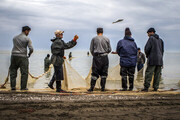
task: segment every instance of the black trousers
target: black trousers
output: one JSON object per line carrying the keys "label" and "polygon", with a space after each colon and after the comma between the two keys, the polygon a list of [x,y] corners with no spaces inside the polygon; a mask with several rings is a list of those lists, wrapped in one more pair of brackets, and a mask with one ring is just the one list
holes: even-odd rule
{"label": "black trousers", "polygon": [[127,89],[127,75],[129,78],[129,89],[133,89],[134,85],[134,79],[135,67],[125,67],[121,66],[120,73],[120,74],[122,78],[122,87],[123,89]]}
{"label": "black trousers", "polygon": [[101,77],[102,78],[107,78],[108,74],[109,61],[108,56],[93,56],[92,72],[92,78],[96,79],[96,81],[99,77],[100,75]]}

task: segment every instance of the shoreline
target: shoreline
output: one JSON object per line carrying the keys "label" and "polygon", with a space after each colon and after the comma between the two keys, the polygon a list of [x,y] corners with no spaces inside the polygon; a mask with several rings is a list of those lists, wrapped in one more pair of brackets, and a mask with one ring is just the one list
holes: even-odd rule
{"label": "shoreline", "polygon": [[23,119],[32,119],[30,120],[47,119],[49,120],[58,119],[68,120],[73,119],[86,119],[91,120],[97,119],[104,120],[108,119],[116,120],[123,119],[127,120],[132,119],[169,119],[178,120],[180,117],[180,92],[169,91],[151,92],[125,91],[127,92],[121,91],[123,92],[117,91],[109,91],[105,92],[95,91],[91,93],[85,92],[79,92],[79,91],[68,93],[57,93],[49,89],[45,91],[41,90],[27,91],[19,91],[13,92],[0,90],[0,116],[1,120],[18,119],[16,120]]}

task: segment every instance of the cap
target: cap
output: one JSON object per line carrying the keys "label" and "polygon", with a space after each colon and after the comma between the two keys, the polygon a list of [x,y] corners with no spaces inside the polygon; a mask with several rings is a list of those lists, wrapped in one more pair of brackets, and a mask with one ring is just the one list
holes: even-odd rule
{"label": "cap", "polygon": [[56,30],[55,32],[55,36],[56,34],[60,34],[64,33],[64,31],[58,30]]}
{"label": "cap", "polygon": [[154,32],[155,33],[156,32],[154,28],[149,28],[147,32],[147,33],[150,32]]}

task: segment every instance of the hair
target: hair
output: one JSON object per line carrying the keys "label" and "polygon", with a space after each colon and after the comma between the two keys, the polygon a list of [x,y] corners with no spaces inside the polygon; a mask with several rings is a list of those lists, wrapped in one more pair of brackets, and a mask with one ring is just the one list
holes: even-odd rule
{"label": "hair", "polygon": [[125,36],[129,36],[132,35],[130,30],[127,26],[127,28],[125,28]]}
{"label": "hair", "polygon": [[47,57],[50,57],[49,53],[48,55],[47,53]]}
{"label": "hair", "polygon": [[139,48],[137,48],[137,50],[142,50]]}
{"label": "hair", "polygon": [[23,26],[22,28],[22,32],[26,31],[26,30],[30,31],[32,29],[28,26]]}
{"label": "hair", "polygon": [[103,33],[103,28],[97,28],[97,33]]}

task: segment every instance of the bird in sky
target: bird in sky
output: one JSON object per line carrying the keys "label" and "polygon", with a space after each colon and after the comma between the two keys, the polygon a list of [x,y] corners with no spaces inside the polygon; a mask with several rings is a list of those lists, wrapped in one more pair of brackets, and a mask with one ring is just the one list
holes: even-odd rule
{"label": "bird in sky", "polygon": [[118,20],[112,23],[112,24],[116,23],[121,22],[124,20],[122,19],[118,19]]}

